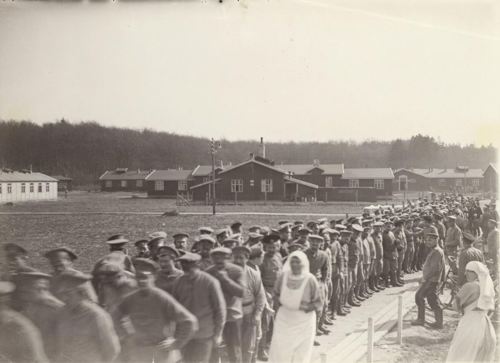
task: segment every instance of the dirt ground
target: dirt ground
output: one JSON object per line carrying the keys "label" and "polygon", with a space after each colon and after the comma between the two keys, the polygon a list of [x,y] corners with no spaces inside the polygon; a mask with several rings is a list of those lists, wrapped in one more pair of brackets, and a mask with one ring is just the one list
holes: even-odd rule
{"label": "dirt ground", "polygon": [[[71,192],[66,199],[62,195],[58,201],[45,201],[16,203],[12,206],[0,205],[0,242],[14,242],[26,247],[30,252],[30,262],[34,267],[47,271],[48,267],[42,255],[46,251],[57,246],[65,245],[74,249],[81,256],[76,262],[76,267],[87,272],[97,258],[106,253],[107,247],[104,241],[113,234],[123,233],[132,241],[145,237],[153,231],[164,230],[170,235],[179,231],[187,232],[192,236],[196,236],[198,227],[206,225],[216,228],[222,228],[239,219],[246,227],[254,224],[276,226],[280,220],[317,220],[323,212],[325,216],[337,215],[341,217],[348,213],[352,214],[361,212],[362,206],[354,203],[320,204],[300,204],[296,205],[279,203],[232,205],[221,205],[216,209],[220,212],[243,212],[302,213],[296,216],[270,215],[223,215],[161,216],[163,212],[177,209],[182,212],[211,212],[211,206],[185,206],[177,208],[174,200],[133,198],[128,193],[103,193]],[[119,214],[119,212],[154,212],[157,215]],[[30,213],[48,213],[63,212],[68,214],[43,215]],[[118,212],[117,214],[98,214],[101,212]],[[83,214],[88,212],[97,214]]]}
{"label": "dirt ground", "polygon": [[[444,329],[440,330],[432,330],[427,327],[417,326],[412,326],[410,322],[417,318],[417,311],[415,306],[404,318],[403,345],[399,346],[397,343],[397,332],[395,328],[374,345],[374,362],[409,363],[423,363],[444,362],[452,339],[458,323],[460,316],[457,312],[450,310],[445,310],[444,315]],[[432,312],[427,310],[426,321],[432,323],[434,318]]]}

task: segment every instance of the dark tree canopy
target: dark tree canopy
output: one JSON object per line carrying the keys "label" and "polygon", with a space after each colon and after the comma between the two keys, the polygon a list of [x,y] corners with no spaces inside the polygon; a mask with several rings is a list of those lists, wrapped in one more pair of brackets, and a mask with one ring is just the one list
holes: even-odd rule
{"label": "dark tree canopy", "polygon": [[[49,174],[65,175],[73,178],[76,185],[94,183],[105,170],[120,167],[136,169],[192,168],[199,164],[210,164],[209,139],[148,130],[137,130],[101,126],[95,122],[71,123],[65,120],[54,123],[48,123],[41,125],[26,121],[0,121],[0,166],[15,169],[29,168]],[[466,145],[445,144],[431,137],[418,134],[409,140],[350,142],[349,141],[266,143],[266,155],[277,163],[312,163],[313,159],[318,159],[322,163],[342,162],[347,167],[381,167],[452,168],[458,165],[464,165],[473,168],[485,168],[490,163],[496,161],[496,150],[493,146],[481,147]],[[217,155],[217,159],[227,163],[237,163],[247,159],[250,153],[258,153],[259,140],[251,141],[232,141],[222,140],[222,146]]]}

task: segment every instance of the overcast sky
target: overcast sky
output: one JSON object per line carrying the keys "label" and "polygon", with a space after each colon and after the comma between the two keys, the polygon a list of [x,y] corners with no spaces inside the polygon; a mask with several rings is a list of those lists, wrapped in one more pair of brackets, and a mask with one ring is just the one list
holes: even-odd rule
{"label": "overcast sky", "polygon": [[226,0],[222,5],[213,0],[172,0],[163,2],[73,3],[0,2],[0,119],[27,119],[40,123],[66,118],[71,121],[94,120],[106,125],[153,129],[192,135],[231,139],[257,139],[261,136],[273,141],[306,141],[389,139],[423,133],[451,142],[486,144],[493,141],[500,129],[500,13],[497,1],[475,0],[366,0]]}

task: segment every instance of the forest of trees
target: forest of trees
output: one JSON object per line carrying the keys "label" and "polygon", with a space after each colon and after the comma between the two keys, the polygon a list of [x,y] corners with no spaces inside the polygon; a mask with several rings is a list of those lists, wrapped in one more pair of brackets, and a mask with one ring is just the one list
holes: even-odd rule
{"label": "forest of trees", "polygon": [[[50,175],[65,175],[73,178],[76,185],[94,183],[105,170],[120,167],[127,167],[131,169],[141,169],[192,168],[199,164],[210,164],[209,139],[154,131],[148,129],[138,130],[102,126],[95,122],[72,123],[62,120],[55,123],[48,123],[41,125],[25,121],[0,121],[0,167],[19,170],[32,167],[34,171],[40,171]],[[493,146],[481,147],[467,145],[443,144],[432,137],[419,134],[408,140],[351,142],[350,141],[266,143],[266,156],[278,163],[312,163],[313,159],[318,159],[322,163],[344,163],[346,167],[379,167],[452,168],[458,165],[484,169],[490,163],[496,161],[496,150]],[[248,141],[232,141],[222,140],[222,146],[217,155],[217,161],[237,163],[247,159],[252,152],[257,153],[260,140]]]}

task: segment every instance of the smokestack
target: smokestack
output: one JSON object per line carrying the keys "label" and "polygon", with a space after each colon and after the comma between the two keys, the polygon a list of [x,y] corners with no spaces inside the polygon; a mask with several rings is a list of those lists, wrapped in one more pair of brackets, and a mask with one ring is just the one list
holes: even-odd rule
{"label": "smokestack", "polygon": [[264,158],[266,158],[265,146],[264,141],[262,136],[260,139],[260,146],[261,156]]}

